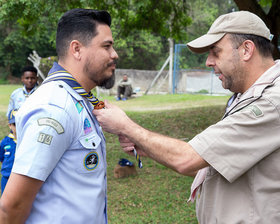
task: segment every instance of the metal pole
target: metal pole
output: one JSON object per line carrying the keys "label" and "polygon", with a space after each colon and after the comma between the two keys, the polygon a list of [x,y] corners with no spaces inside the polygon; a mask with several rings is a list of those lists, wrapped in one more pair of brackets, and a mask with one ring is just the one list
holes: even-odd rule
{"label": "metal pole", "polygon": [[148,95],[147,94],[152,87],[160,76],[163,70],[169,61],[170,60],[170,56],[169,56],[160,70],[154,79],[145,92],[144,95]]}
{"label": "metal pole", "polygon": [[170,95],[172,93],[173,81],[173,76],[172,78],[173,70],[173,56],[174,46],[174,42],[172,38],[167,39],[169,40],[169,45],[170,49],[169,53],[170,57],[169,66],[169,91]]}

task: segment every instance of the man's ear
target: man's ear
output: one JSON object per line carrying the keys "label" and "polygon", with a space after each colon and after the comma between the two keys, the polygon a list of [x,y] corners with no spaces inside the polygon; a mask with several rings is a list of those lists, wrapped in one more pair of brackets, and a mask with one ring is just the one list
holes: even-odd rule
{"label": "man's ear", "polygon": [[69,47],[70,54],[74,56],[73,57],[77,60],[80,60],[81,58],[81,50],[82,44],[77,40],[72,40]]}
{"label": "man's ear", "polygon": [[256,49],[255,44],[254,45],[253,41],[249,40],[245,40],[242,45],[241,54],[244,61],[246,61],[250,60],[253,54]]}

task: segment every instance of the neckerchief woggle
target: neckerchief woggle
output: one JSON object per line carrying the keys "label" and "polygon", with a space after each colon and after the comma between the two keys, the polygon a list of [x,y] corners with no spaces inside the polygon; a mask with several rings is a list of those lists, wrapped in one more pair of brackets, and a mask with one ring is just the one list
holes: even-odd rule
{"label": "neckerchief woggle", "polygon": [[[89,93],[84,90],[84,89],[76,80],[71,74],[62,68],[59,64],[55,63],[54,62],[54,67],[59,67],[60,70],[57,70],[53,72],[51,72],[52,70],[51,68],[50,72],[47,77],[43,82],[42,84],[44,84],[53,81],[63,81],[66,83],[74,90],[80,95],[83,97],[86,97],[89,101],[94,107],[94,109],[100,109],[105,108],[104,102],[103,101],[99,101],[90,91]],[[143,167],[142,164],[140,157],[137,153],[137,152],[134,148],[134,153],[135,157],[138,162],[138,167],[141,168]]]}

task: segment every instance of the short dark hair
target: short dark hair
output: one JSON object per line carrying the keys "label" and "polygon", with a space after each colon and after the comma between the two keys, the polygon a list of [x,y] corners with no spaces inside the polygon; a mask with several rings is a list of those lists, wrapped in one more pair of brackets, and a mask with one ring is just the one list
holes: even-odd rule
{"label": "short dark hair", "polygon": [[27,66],[23,68],[22,71],[22,75],[27,71],[34,72],[37,76],[37,69],[35,67],[31,66]]}
{"label": "short dark hair", "polygon": [[106,11],[101,11],[89,9],[81,9],[73,9],[66,12],[60,19],[58,23],[56,38],[56,49],[58,57],[62,59],[62,58],[66,56],[66,53],[68,49],[70,42],[75,39],[79,41],[84,45],[87,46],[93,37],[97,35],[97,31],[96,30],[97,24],[104,24],[110,26],[111,24],[111,18],[110,14]]}
{"label": "short dark hair", "polygon": [[246,40],[251,40],[255,45],[258,50],[263,57],[273,57],[272,54],[274,45],[273,47],[273,45],[269,40],[263,37],[251,34],[232,34],[231,32],[230,37],[231,39],[234,46],[234,47],[238,47]]}

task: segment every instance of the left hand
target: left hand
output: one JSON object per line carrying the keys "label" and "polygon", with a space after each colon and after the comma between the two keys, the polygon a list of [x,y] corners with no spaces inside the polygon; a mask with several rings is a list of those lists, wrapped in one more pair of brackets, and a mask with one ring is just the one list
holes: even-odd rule
{"label": "left hand", "polygon": [[147,156],[147,154],[132,142],[126,137],[122,135],[119,135],[119,141],[121,146],[123,150],[123,151],[132,156],[134,156],[134,149],[136,149],[138,155],[143,156]]}

